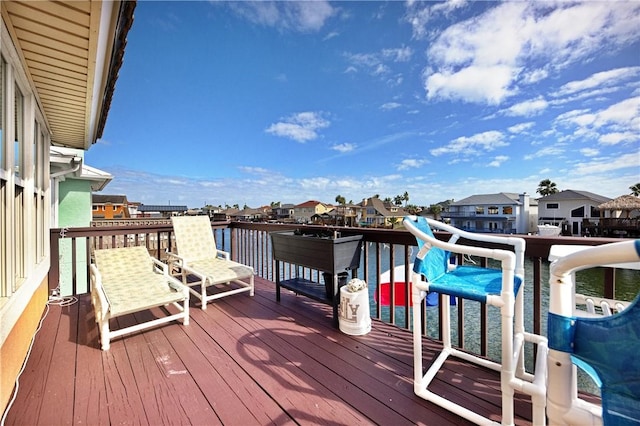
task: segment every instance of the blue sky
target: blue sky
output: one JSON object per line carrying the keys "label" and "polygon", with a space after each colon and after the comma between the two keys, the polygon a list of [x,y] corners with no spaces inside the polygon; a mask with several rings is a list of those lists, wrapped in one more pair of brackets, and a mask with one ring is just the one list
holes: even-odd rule
{"label": "blue sky", "polygon": [[195,2],[139,1],[103,137],[86,153],[86,163],[115,175],[103,194],[122,194],[143,204],[234,205],[256,207],[276,201],[296,204],[311,199],[333,203],[338,194],[355,203],[376,194],[383,198],[409,193],[409,204],[424,205],[483,193],[526,192],[534,196],[540,180],[551,179],[561,189],[585,190],[613,198],[630,192],[628,188],[640,179],[640,2],[504,2],[455,0],[448,2],[332,2],[318,1],[246,2]]}

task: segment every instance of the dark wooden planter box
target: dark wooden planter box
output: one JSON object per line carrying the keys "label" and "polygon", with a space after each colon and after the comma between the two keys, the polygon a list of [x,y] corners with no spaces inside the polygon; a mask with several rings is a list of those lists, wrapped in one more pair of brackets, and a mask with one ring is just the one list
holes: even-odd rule
{"label": "dark wooden planter box", "polygon": [[[273,257],[276,262],[276,292],[277,300],[280,301],[280,286],[316,300],[333,305],[334,311],[334,326],[338,327],[337,307],[339,302],[339,295],[338,275],[349,270],[355,270],[359,267],[362,242],[362,235],[349,236],[308,234],[300,234],[293,231],[271,232],[271,236]],[[302,278],[295,277],[287,280],[280,280],[280,261],[322,271],[326,277],[330,276],[334,278],[330,281],[324,279],[325,285]]]}
{"label": "dark wooden planter box", "polygon": [[274,259],[315,269],[333,274],[344,271],[359,268],[362,237],[361,235],[332,238],[307,234],[303,235],[297,235],[292,231],[271,233],[273,255]]}

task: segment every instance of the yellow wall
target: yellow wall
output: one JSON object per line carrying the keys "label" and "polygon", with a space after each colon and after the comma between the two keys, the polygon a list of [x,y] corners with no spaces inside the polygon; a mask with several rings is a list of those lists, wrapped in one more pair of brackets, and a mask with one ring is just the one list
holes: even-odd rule
{"label": "yellow wall", "polygon": [[21,368],[25,358],[31,341],[39,322],[48,299],[48,283],[46,277],[36,291],[0,349],[0,413],[3,413],[11,397],[15,383],[16,378]]}

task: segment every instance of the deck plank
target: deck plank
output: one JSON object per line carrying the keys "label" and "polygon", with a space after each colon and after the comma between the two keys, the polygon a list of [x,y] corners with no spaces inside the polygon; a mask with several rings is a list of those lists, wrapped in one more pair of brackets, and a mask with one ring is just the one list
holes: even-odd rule
{"label": "deck plank", "polygon": [[[318,363],[313,365],[322,370],[312,371],[325,386],[334,389],[339,399],[346,401],[360,412],[382,424],[417,423],[427,414],[440,424],[446,424],[448,413],[443,417],[438,417],[438,412],[443,409],[435,409],[433,405],[424,404],[414,396],[410,377],[403,375],[411,372],[411,365],[394,363],[396,368],[383,368],[395,360],[380,355],[376,361],[377,352],[368,350],[363,342],[367,336],[346,336],[330,326],[330,308],[316,307],[327,310],[327,315],[322,315],[319,322],[306,318],[297,321],[297,325],[310,331],[299,338],[299,345]],[[257,313],[256,304],[248,305],[235,304],[248,310],[239,315],[230,311],[230,316],[236,318],[250,318]],[[282,340],[290,341],[289,335],[283,335]],[[263,317],[269,313],[258,313],[256,317]],[[262,330],[261,324],[256,323],[256,330]],[[391,348],[395,342],[386,342]],[[332,374],[326,374],[327,368]],[[336,377],[342,378],[338,383]],[[312,309],[304,309],[305,313]],[[235,303],[228,299],[229,304]]]}
{"label": "deck plank", "polygon": [[109,411],[106,403],[107,397],[105,383],[105,373],[101,356],[96,356],[100,351],[100,344],[95,320],[95,316],[90,303],[79,303],[78,320],[78,337],[75,388],[83,390],[76,395],[73,408],[75,424],[80,424],[91,418],[97,424],[109,424]]}
{"label": "deck plank", "polygon": [[299,335],[290,332],[287,336],[293,343],[283,341],[276,332],[286,330],[286,322],[279,319],[260,319],[263,326],[260,331],[247,330],[242,318],[232,319],[217,309],[214,317],[209,312],[194,310],[192,318],[207,329],[216,330],[215,341],[233,358],[242,363],[243,367],[272,397],[277,399],[279,405],[287,411],[296,410],[306,413],[308,422],[326,422],[340,424],[368,424],[365,418],[342,401],[338,400],[331,390],[320,384],[317,379],[305,371],[308,360],[304,353],[297,351],[295,347],[299,342]]}
{"label": "deck plank", "polygon": [[[109,351],[100,351],[97,328],[88,296],[72,308],[52,307],[35,342],[14,406],[8,414],[6,424],[173,424],[278,425],[301,424],[409,424],[468,425],[467,421],[413,394],[413,362],[411,333],[374,320],[372,332],[363,336],[347,336],[331,326],[331,307],[284,290],[281,302],[275,302],[275,284],[256,277],[256,295],[239,294],[214,301],[203,311],[197,303],[192,302],[191,323],[186,326],[176,322],[113,340]],[[447,362],[433,384],[432,390],[465,404],[496,420],[501,419],[498,374],[455,360]],[[124,326],[159,314],[163,307],[114,320],[114,325]],[[516,425],[530,425],[530,402],[524,399],[516,404]],[[423,348],[427,364],[441,349],[439,343],[424,339]]]}
{"label": "deck plank", "polygon": [[31,351],[23,372],[18,379],[18,391],[15,396],[14,411],[20,412],[21,424],[37,424],[41,409],[43,396],[47,391],[47,377],[52,364],[52,358],[62,310],[56,306],[47,306],[43,314],[42,326],[37,333],[31,347]]}
{"label": "deck plank", "polygon": [[[310,341],[315,336],[319,336],[319,333],[288,321],[282,321],[265,330],[250,317],[241,315],[239,322],[251,333],[250,344],[256,345],[255,340],[260,340],[259,346],[267,345],[286,359],[284,367],[289,369],[293,367],[313,378],[314,386],[320,386],[332,392],[332,397],[357,409],[361,414],[375,418],[383,424],[401,424],[405,419],[396,412],[383,405],[349,381],[348,377],[352,374],[347,363],[340,359],[327,348],[326,339],[320,336],[321,340],[325,340],[324,344],[317,345]],[[368,407],[365,411],[353,404],[356,399]],[[337,373],[335,366],[342,367],[344,374],[326,374],[328,366],[330,373]],[[275,363],[269,363],[268,368],[281,368]]]}
{"label": "deck plank", "polygon": [[[134,375],[124,342],[125,340],[117,340],[112,342],[110,350],[106,351],[99,350],[103,365],[106,394],[106,404],[108,409],[110,422],[112,424],[150,424],[145,411],[145,405],[137,389],[137,385],[134,379]],[[118,320],[111,320],[117,324]]]}

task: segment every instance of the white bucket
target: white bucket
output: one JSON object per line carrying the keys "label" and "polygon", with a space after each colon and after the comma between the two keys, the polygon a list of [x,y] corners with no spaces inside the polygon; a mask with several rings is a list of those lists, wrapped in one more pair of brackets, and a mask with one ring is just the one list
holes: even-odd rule
{"label": "white bucket", "polygon": [[342,332],[349,335],[364,335],[371,331],[371,322],[368,292],[366,288],[355,292],[348,291],[347,287],[343,286],[340,290],[340,303],[338,308],[339,318],[339,327]]}

